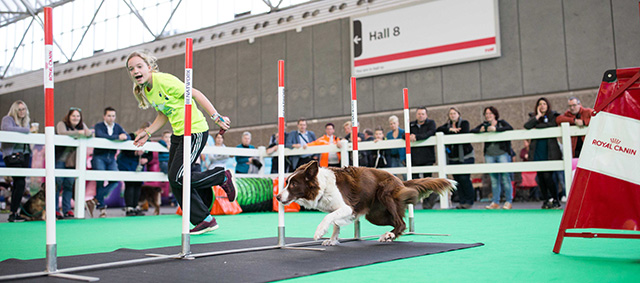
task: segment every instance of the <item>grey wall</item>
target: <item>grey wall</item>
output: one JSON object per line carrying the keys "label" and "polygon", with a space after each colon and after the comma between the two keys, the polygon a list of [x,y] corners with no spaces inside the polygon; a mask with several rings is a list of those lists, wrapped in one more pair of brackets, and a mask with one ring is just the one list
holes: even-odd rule
{"label": "grey wall", "polygon": [[[604,71],[608,69],[637,66],[640,53],[640,27],[635,0],[604,1],[600,0],[499,0],[501,57],[493,59],[397,73],[358,79],[358,113],[374,113],[402,108],[401,94],[404,87],[409,88],[411,106],[425,105],[430,106],[527,96],[594,88],[598,86]],[[287,32],[256,38],[254,42],[240,42],[194,52],[194,86],[208,96],[220,112],[230,117],[236,127],[264,125],[275,126],[277,115],[277,60],[286,59],[286,121],[294,121],[301,117],[316,119],[350,115],[349,81],[350,61],[349,19],[341,19]],[[124,68],[67,81],[56,82],[56,119],[60,119],[71,105],[82,108],[88,125],[101,120],[104,106],[112,106],[118,109],[118,121],[128,130],[135,130],[142,121],[151,121],[155,116],[154,110],[140,111],[131,93],[131,83]],[[43,122],[42,88],[33,88],[0,96],[0,113],[5,114],[13,100],[24,99],[30,108],[33,120]],[[159,60],[160,70],[184,77],[184,55]]]}

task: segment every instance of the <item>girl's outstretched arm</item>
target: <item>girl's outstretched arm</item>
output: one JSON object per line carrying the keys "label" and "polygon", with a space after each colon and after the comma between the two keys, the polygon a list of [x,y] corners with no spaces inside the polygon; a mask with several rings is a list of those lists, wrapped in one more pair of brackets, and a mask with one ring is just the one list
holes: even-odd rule
{"label": "girl's outstretched arm", "polygon": [[134,141],[134,145],[138,146],[139,147],[143,146],[148,140],[152,134],[162,128],[168,121],[168,117],[162,113],[161,112],[157,112],[157,116],[156,118],[150,126],[146,129],[138,133]]}

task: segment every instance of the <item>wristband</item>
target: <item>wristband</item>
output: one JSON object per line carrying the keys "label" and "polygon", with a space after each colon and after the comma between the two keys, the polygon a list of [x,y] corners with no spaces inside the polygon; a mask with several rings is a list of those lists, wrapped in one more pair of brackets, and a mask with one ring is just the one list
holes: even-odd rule
{"label": "wristband", "polygon": [[146,129],[145,129],[144,131],[145,131],[150,139],[151,135]]}
{"label": "wristband", "polygon": [[211,116],[212,120],[214,120],[214,122],[219,123],[217,122],[223,120],[223,116],[222,116],[217,112]]}

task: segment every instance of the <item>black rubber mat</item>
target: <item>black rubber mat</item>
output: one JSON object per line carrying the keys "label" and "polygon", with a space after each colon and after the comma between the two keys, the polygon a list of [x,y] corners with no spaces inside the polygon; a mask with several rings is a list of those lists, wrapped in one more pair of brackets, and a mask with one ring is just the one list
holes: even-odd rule
{"label": "black rubber mat", "polygon": [[[344,242],[337,246],[323,247],[317,244],[304,246],[312,248],[325,248],[324,252],[299,249],[281,249],[277,248],[221,255],[198,257],[194,260],[172,259],[85,271],[79,271],[70,274],[98,277],[101,282],[264,282],[297,277],[406,258],[445,252],[480,246],[483,243],[465,244],[411,242],[399,242],[384,243],[363,240]],[[145,250],[120,249],[113,252],[62,257],[58,257],[58,269],[145,258],[150,258],[145,254],[178,254],[181,250],[180,246]],[[259,238],[259,239],[191,245],[192,254],[260,247],[276,246],[277,238]],[[45,259],[23,260],[9,259],[0,263],[0,276],[23,273],[44,271]],[[28,279],[20,279],[20,282],[73,282],[66,279],[45,276]],[[304,238],[286,238],[286,244],[312,241]]]}

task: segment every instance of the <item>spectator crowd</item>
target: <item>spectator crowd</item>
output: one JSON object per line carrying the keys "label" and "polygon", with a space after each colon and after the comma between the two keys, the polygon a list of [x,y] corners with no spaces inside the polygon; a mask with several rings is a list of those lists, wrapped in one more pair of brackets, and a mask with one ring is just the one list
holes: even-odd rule
{"label": "spectator crowd", "polygon": [[[404,139],[407,130],[411,142],[426,140],[438,132],[448,135],[471,133],[480,134],[513,130],[513,125],[501,118],[499,110],[493,106],[486,106],[482,112],[483,121],[478,125],[472,125],[464,118],[470,113],[462,113],[457,107],[451,107],[441,125],[430,119],[427,107],[416,107],[415,120],[411,121],[408,129],[401,129],[398,116],[392,115],[388,118],[387,130],[381,125],[361,129],[358,124],[356,140],[377,142],[385,140]],[[134,132],[128,132],[116,122],[116,109],[109,107],[104,109],[103,120],[90,127],[83,120],[82,109],[71,107],[55,127],[56,134],[79,138],[99,137],[117,141],[134,140],[138,134],[145,132],[151,123],[145,122]],[[525,129],[556,127],[565,122],[578,126],[588,126],[593,110],[582,106],[579,98],[569,97],[567,111],[555,112],[546,98],[538,98],[524,125]],[[324,125],[324,133],[319,136],[307,129],[307,119],[301,118],[296,123],[297,129],[285,134],[285,147],[291,149],[306,149],[311,146],[335,145],[340,149],[342,140],[353,141],[351,122],[342,123],[343,137],[336,134],[336,124],[329,122]],[[154,159],[154,155],[143,150],[132,151],[96,148],[92,153],[91,165],[94,170],[142,171]],[[277,173],[279,163],[284,162],[285,172],[292,172],[297,168],[311,161],[317,161],[321,167],[341,167],[341,157],[339,152],[293,155],[278,161],[278,133],[270,137],[266,150],[272,157],[271,173]],[[542,209],[560,209],[563,195],[562,173],[541,170],[536,177],[539,191],[536,195],[542,202]],[[405,167],[407,162],[404,147],[390,149],[360,150],[357,165],[378,168]],[[223,154],[202,154],[199,162],[203,171],[225,166],[235,158],[235,173],[258,173],[263,165],[258,157],[234,156]],[[525,140],[525,148],[519,151],[520,158],[525,161],[561,160],[562,156],[562,146],[556,138]],[[492,194],[491,203],[485,209],[511,209],[513,200],[513,173],[489,173]],[[2,119],[1,130],[25,133],[38,133],[39,123],[31,123],[28,107],[25,102],[18,100],[12,104],[8,113]],[[32,146],[28,144],[3,142],[1,149],[3,167],[26,168],[31,167]],[[75,178],[56,177],[56,194],[61,196],[61,201],[56,203],[56,216],[60,219],[75,217],[71,208]],[[508,163],[514,161],[516,154],[510,141],[485,142],[481,152],[486,163]],[[453,198],[459,209],[470,209],[477,198],[470,174],[453,174],[453,178],[458,184],[458,190]],[[476,157],[473,146],[469,143],[446,145],[446,164],[474,164]],[[87,207],[91,215],[96,211],[98,216],[106,217],[105,197],[117,186],[117,182],[107,182],[97,181],[95,198],[87,201]],[[144,215],[139,206],[141,182],[125,182],[124,191],[126,216]],[[0,187],[10,189],[3,193],[4,199],[20,200],[25,192],[25,176],[6,177]],[[430,166],[436,162],[434,146],[411,147],[411,166]],[[72,169],[76,167],[76,147],[55,146],[55,168]],[[10,201],[8,222],[25,221],[19,212],[21,201]],[[579,157],[585,137],[573,136],[571,140],[572,153],[575,158]],[[155,157],[161,172],[168,173],[169,153],[158,153]],[[251,132],[243,132],[237,148],[256,148],[252,143]],[[208,138],[208,146],[225,147],[225,138],[220,132]],[[164,131],[158,143],[170,149],[172,131]],[[426,209],[432,208],[437,200],[437,195],[433,194],[424,200],[422,206]],[[411,179],[431,177],[431,173],[413,173]],[[400,179],[408,179],[404,174],[397,174]]]}

